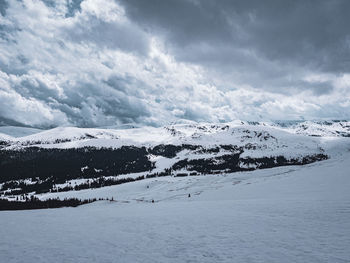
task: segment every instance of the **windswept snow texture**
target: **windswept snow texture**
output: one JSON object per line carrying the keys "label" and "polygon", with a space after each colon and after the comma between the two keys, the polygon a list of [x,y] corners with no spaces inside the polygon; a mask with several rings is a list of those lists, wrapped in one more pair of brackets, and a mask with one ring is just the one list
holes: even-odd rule
{"label": "windswept snow texture", "polygon": [[318,262],[349,262],[350,258],[350,164],[350,154],[345,152],[336,158],[303,166],[292,166],[223,175],[214,175],[194,177],[170,177],[154,178],[126,184],[97,189],[42,195],[42,199],[55,196],[98,197],[114,197],[116,201],[101,201],[76,208],[68,208],[28,211],[0,212],[0,246],[1,262],[20,262],[182,262]]}

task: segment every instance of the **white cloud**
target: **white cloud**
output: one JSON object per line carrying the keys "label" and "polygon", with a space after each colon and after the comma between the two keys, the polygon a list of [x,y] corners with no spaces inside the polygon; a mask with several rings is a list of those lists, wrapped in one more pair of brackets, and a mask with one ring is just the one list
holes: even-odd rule
{"label": "white cloud", "polygon": [[[326,118],[349,117],[349,75],[322,74],[317,72],[300,70],[293,74],[292,79],[300,78],[301,85],[311,85],[309,90],[300,90],[300,87],[290,88],[286,93],[267,86],[272,83],[267,79],[262,88],[252,84],[269,74],[277,74],[279,64],[264,60],[253,52],[249,52],[243,56],[258,62],[261,68],[270,68],[259,72],[241,71],[250,68],[245,66],[231,72],[217,71],[203,64],[179,61],[169,46],[168,40],[162,35],[157,35],[141,27],[128,18],[123,7],[111,0],[86,0],[81,3],[81,10],[72,17],[66,17],[67,7],[59,0],[55,6],[48,6],[37,0],[25,0],[21,1],[11,1],[4,17],[0,16],[0,24],[6,26],[3,33],[7,36],[0,39],[0,116],[28,125],[41,126],[70,125],[88,126],[111,125],[117,123],[134,122],[151,125],[159,125],[182,118],[199,121],[229,121],[235,119],[294,119],[303,116],[307,118],[322,117]],[[315,95],[318,83],[322,84],[325,92]],[[287,76],[283,76],[281,83],[286,83]],[[324,86],[330,82],[331,88]]]}

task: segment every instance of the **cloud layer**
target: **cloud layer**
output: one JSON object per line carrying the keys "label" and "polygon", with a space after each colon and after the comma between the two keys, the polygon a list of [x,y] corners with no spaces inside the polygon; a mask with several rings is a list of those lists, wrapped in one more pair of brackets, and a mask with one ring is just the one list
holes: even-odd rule
{"label": "cloud layer", "polygon": [[17,124],[41,127],[51,127],[61,125],[72,125],[86,127],[133,123],[145,125],[159,125],[182,119],[197,121],[222,122],[237,119],[257,120],[335,118],[350,119],[350,19],[346,12],[350,9],[349,1],[245,1],[207,1],[185,0],[168,1],[154,0],[147,1],[79,0],[58,1],[50,0],[0,0],[0,124]]}

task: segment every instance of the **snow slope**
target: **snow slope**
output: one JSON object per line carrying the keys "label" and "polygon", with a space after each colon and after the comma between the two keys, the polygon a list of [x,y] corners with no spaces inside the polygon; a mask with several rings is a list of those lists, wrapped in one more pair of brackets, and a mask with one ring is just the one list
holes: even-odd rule
{"label": "snow slope", "polygon": [[265,124],[253,125],[239,121],[223,124],[179,124],[161,127],[157,128],[153,127],[147,127],[115,130],[113,129],[99,129],[67,127],[60,127],[27,136],[16,138],[12,144],[6,148],[11,149],[17,149],[22,147],[35,146],[46,148],[75,148],[91,146],[96,147],[118,148],[124,145],[143,146],[150,147],[162,144],[180,145],[184,144],[195,145],[200,145],[204,147],[211,147],[223,145],[234,145],[240,147],[247,147],[244,155],[253,157],[285,155],[287,157],[298,157],[308,154],[320,153],[319,139],[302,134],[296,134],[294,130],[271,126]]}
{"label": "snow slope", "polygon": [[4,141],[9,142],[13,140],[14,138],[6,134],[2,133],[0,133],[0,141]]}
{"label": "snow slope", "polygon": [[337,136],[350,137],[350,122],[346,121],[325,121],[321,122],[321,121],[318,122],[306,121],[290,127],[295,133],[300,134],[305,134],[313,136]]}
{"label": "snow slope", "polygon": [[162,143],[172,143],[177,140],[191,141],[195,141],[205,135],[214,135],[213,142],[223,135],[227,137],[232,128],[242,128],[261,130],[283,130],[290,133],[308,135],[306,136],[339,137],[350,137],[350,121],[315,121],[293,122],[250,122],[237,120],[232,122],[219,124],[190,122],[186,123],[175,123],[162,127],[157,128],[153,127],[140,127],[136,125],[130,125],[109,126],[98,128],[59,127],[49,130],[43,130],[25,127],[5,126],[0,126],[0,133],[15,137],[20,142],[34,143],[40,141],[44,144],[53,143],[56,141],[65,140],[106,139],[114,139],[119,138],[123,140],[130,140],[137,144]]}
{"label": "snow slope", "polygon": [[[49,130],[39,132],[40,130],[31,131],[29,135],[23,136],[18,136],[20,133],[25,134],[24,130],[31,130],[28,128],[24,128],[12,127],[18,130],[10,135],[18,138],[14,139],[16,147],[27,146],[38,146],[48,148],[72,148],[89,146],[102,147],[112,147],[116,148],[122,145],[148,146],[162,144],[171,144],[175,145],[186,144],[194,144],[208,146],[223,144],[228,144],[241,146],[250,143],[264,143],[271,146],[278,144],[279,139],[284,144],[290,144],[297,141],[304,145],[318,140],[310,136],[329,137],[346,137],[350,136],[350,122],[314,122],[308,121],[287,125],[272,123],[252,123],[240,121],[235,121],[228,123],[221,124],[201,123],[176,124],[160,127],[147,127],[124,129],[125,128],[114,129],[63,127],[59,127]],[[10,127],[0,127],[0,132],[7,134],[5,130]]]}
{"label": "snow slope", "polygon": [[[342,149],[350,144],[350,138],[344,135],[348,126],[347,122],[331,122],[327,123],[313,122],[292,123],[287,125],[266,123],[253,123],[238,121],[227,123],[214,124],[210,123],[183,123],[160,127],[148,127],[125,129],[108,129],[61,127],[18,138],[2,136],[0,154],[4,161],[0,163],[0,167],[3,171],[2,182],[19,179],[40,178],[37,185],[30,188],[22,187],[18,189],[19,182],[0,190],[0,194],[11,199],[16,199],[15,195],[37,191],[44,191],[57,190],[55,183],[61,186],[75,186],[76,179],[84,179],[80,181],[89,188],[89,179],[94,180],[94,188],[96,184],[96,178],[104,176],[114,180],[163,175],[223,173],[252,169],[267,168],[277,166],[295,164],[303,164],[326,159],[346,150]],[[315,130],[328,130],[321,136],[315,137]],[[104,155],[102,159],[97,158],[102,151]],[[50,188],[42,185],[50,181]],[[300,133],[300,126],[305,128]],[[70,168],[62,171],[65,166]],[[121,150],[119,154],[117,149]]]}
{"label": "snow slope", "polygon": [[222,175],[213,175],[193,177],[165,177],[148,179],[131,183],[91,190],[41,195],[42,199],[55,196],[100,197],[114,197],[117,202],[102,201],[80,207],[31,211],[18,211],[0,212],[0,249],[1,257],[4,262],[171,262],[332,262],[349,262],[350,258],[350,153],[345,151],[328,160],[303,166],[291,166]]}

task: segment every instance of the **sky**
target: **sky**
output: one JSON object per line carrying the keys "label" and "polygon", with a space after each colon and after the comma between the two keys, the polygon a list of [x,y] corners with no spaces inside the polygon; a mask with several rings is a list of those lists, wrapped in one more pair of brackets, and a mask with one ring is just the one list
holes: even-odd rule
{"label": "sky", "polygon": [[0,0],[0,125],[21,125],[44,128],[62,126],[94,127],[127,124],[159,126],[174,122],[192,121],[201,122],[227,122],[238,119],[256,121],[334,119],[350,119],[350,0],[264,0],[209,1],[204,0]]}

